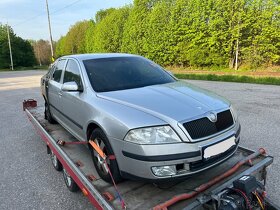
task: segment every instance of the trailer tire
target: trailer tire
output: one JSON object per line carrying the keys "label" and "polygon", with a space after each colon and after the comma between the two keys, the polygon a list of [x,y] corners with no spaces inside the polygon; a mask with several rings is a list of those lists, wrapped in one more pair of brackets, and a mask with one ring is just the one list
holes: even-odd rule
{"label": "trailer tire", "polygon": [[63,168],[63,167],[61,163],[58,159],[56,155],[54,154],[52,150],[50,150],[50,154],[51,160],[53,166],[57,171],[61,171]]}
{"label": "trailer tire", "polygon": [[63,170],[63,177],[66,185],[69,190],[69,191],[74,192],[80,191],[78,190],[80,189],[73,179],[68,173],[64,167]]}
{"label": "trailer tire", "polygon": [[[90,137],[90,140],[94,141],[102,150],[106,155],[107,156],[113,156],[114,154],[108,139],[104,133],[100,128],[95,128],[97,129],[94,129]],[[101,158],[95,150],[94,152],[94,150],[90,144],[89,145],[89,146],[94,164],[97,172],[101,178],[105,181],[112,184],[112,180],[110,175],[108,171],[106,171],[106,165],[101,163]],[[122,181],[122,177],[121,177],[117,162],[114,158],[114,160],[109,160],[108,158],[107,163],[108,165],[115,182],[117,183],[121,181]]]}
{"label": "trailer tire", "polygon": [[49,123],[52,124],[56,124],[57,123],[55,119],[53,118],[50,110],[50,106],[49,106],[48,102],[45,102],[45,112],[44,110],[45,119],[48,120]]}

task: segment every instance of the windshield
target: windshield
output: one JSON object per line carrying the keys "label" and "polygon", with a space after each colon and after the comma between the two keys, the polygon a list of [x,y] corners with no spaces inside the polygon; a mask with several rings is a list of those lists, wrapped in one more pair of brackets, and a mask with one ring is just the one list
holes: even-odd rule
{"label": "windshield", "polygon": [[170,83],[176,81],[170,74],[163,70],[160,66],[149,60],[142,57],[116,57],[112,58],[108,58],[85,60],[83,61],[90,81],[93,88],[96,92],[105,92],[136,88],[153,85],[160,84]]}

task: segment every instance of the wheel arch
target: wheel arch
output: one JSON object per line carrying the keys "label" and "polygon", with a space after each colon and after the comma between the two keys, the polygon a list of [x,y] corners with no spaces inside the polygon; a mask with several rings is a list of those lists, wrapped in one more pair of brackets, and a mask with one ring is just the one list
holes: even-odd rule
{"label": "wheel arch", "polygon": [[89,141],[90,136],[93,130],[97,128],[101,129],[107,137],[107,134],[105,130],[103,129],[101,125],[95,122],[89,122],[89,125],[88,123],[86,133],[87,141]]}
{"label": "wheel arch", "polygon": [[[106,138],[106,141],[105,141],[103,140],[105,144],[108,150],[109,148],[112,152],[112,156],[113,155],[116,157],[116,154],[113,147],[112,146],[111,141],[110,143],[110,138],[108,138],[107,132],[103,129],[101,125],[95,122],[90,122],[87,127],[87,133],[86,131],[87,137],[87,141],[89,141],[91,135],[94,130],[98,128],[103,132]],[[116,158],[115,159],[111,161],[113,161],[112,164],[115,165],[116,168],[113,173],[117,176],[117,180],[115,177],[115,179],[116,182],[120,182],[122,180],[121,176],[118,162],[118,158]],[[90,151],[93,151],[93,149],[91,148],[90,149]],[[107,180],[106,182],[112,182]],[[89,143],[89,147],[92,147],[91,146]],[[107,145],[105,142],[109,143]],[[116,172],[117,174],[117,175],[115,174]],[[112,178],[108,179],[111,180],[111,179]],[[115,160],[115,163],[113,163],[114,162]],[[99,175],[101,176],[100,173]],[[96,165],[95,167],[97,167]],[[97,168],[96,169],[97,171]]]}
{"label": "wheel arch", "polygon": [[107,133],[101,125],[93,121],[88,124],[86,133],[87,137],[87,141],[91,140],[90,139],[91,134],[93,130],[98,128],[101,129],[107,138],[108,140],[108,142],[110,145],[111,150],[115,153],[113,146],[112,148],[112,143],[110,141],[110,137],[109,139]]}

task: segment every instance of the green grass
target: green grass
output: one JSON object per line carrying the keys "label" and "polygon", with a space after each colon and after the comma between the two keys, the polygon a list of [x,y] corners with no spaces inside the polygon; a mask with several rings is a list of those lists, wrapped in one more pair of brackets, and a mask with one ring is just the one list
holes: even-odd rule
{"label": "green grass", "polygon": [[213,66],[199,67],[195,67],[187,66],[189,67],[177,66],[167,66],[166,69],[176,72],[177,72],[179,75],[181,70],[183,75],[184,70],[185,71],[194,71],[192,72],[198,71],[213,72],[213,74],[216,72],[232,73],[234,72],[236,74],[252,72],[280,72],[280,65],[268,66],[253,67],[246,65],[242,65],[242,66],[237,69],[239,70],[234,70],[230,68],[218,66]]}
{"label": "green grass", "polygon": [[[48,68],[48,66],[46,65],[42,66],[38,66],[24,67],[15,67],[13,71],[18,71],[31,70],[47,70]],[[11,69],[0,69],[0,72],[5,71],[12,71]]]}
{"label": "green grass", "polygon": [[49,66],[47,65],[43,65],[41,66],[34,66],[33,69],[44,70],[48,70]]}
{"label": "green grass", "polygon": [[9,71],[11,70],[9,69],[0,69],[0,72]]}
{"label": "green grass", "polygon": [[[200,71],[217,72],[230,72],[234,71],[233,69],[225,67],[214,66],[204,67],[187,67],[173,66],[169,66],[165,68],[172,71],[176,71],[178,72],[186,70],[187,71]],[[239,68],[237,72],[241,73],[242,72],[249,72],[256,71],[256,69],[252,69],[247,67],[241,67],[243,68]],[[258,69],[259,70],[262,68]]]}
{"label": "green grass", "polygon": [[276,85],[280,85],[280,78],[272,77],[254,77],[246,76],[228,75],[224,75],[204,74],[175,74],[175,76],[179,79],[184,79],[201,80],[218,81],[233,82],[248,83],[263,84]]}

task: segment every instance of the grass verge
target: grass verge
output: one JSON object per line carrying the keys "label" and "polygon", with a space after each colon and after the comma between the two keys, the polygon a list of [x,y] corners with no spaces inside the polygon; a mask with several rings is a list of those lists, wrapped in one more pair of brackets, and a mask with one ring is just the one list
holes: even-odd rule
{"label": "grass verge", "polygon": [[228,75],[224,75],[204,74],[175,74],[175,76],[179,79],[184,79],[201,80],[218,81],[233,82],[248,83],[263,84],[276,85],[280,85],[280,78],[272,77],[254,77],[248,76]]}
{"label": "grass verge", "polygon": [[14,71],[18,71],[31,70],[47,70],[48,68],[48,66],[46,65],[42,65],[44,66],[39,66],[23,67],[15,67],[14,70],[8,69],[0,69],[0,72],[5,72],[10,71],[10,72]]}

